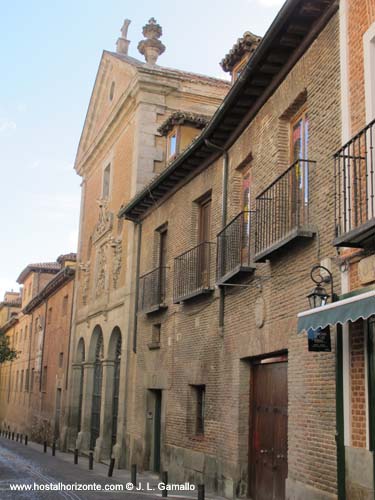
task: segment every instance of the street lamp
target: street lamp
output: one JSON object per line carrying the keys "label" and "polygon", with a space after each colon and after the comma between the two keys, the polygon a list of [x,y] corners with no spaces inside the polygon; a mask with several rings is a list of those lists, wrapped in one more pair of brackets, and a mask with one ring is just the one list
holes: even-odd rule
{"label": "street lamp", "polygon": [[[328,302],[328,300],[331,296],[331,302],[334,302],[337,298],[333,291],[333,278],[332,274],[326,267],[319,265],[315,265],[311,270],[310,274],[311,280],[317,285],[307,297],[309,301],[310,309],[326,305]],[[322,283],[326,283],[331,285],[331,295],[328,294],[326,290],[322,285]],[[320,270],[324,270],[326,274],[324,276],[319,272],[317,276],[313,274]]]}

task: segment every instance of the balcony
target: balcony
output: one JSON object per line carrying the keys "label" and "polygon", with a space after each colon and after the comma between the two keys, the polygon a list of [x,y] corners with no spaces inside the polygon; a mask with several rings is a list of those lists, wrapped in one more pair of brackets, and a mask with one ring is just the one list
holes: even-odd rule
{"label": "balcony", "polygon": [[212,272],[211,268],[213,263],[212,254],[215,244],[210,242],[203,242],[175,258],[174,263],[174,303],[179,303],[191,299],[200,295],[211,293],[213,289],[211,282],[211,278]]}
{"label": "balcony", "polygon": [[334,155],[335,195],[335,234],[334,245],[338,247],[353,247],[360,248],[369,246],[375,240],[375,202],[374,198],[375,192],[375,155],[374,151],[375,141],[375,119],[355,136]]}
{"label": "balcony", "polygon": [[301,159],[294,163],[266,189],[256,198],[256,209],[257,213],[254,262],[263,262],[294,241],[310,239],[316,232],[310,224],[309,215],[309,191],[310,171],[311,167],[315,162]]}
{"label": "balcony", "polygon": [[139,310],[144,313],[149,314],[166,308],[167,307],[164,302],[166,289],[166,267],[159,267],[139,278]]}
{"label": "balcony", "polygon": [[230,222],[225,227],[217,236],[217,285],[228,284],[254,273],[255,266],[252,262],[252,258],[254,254],[250,246],[255,239],[251,236],[253,229],[253,223],[255,212],[244,211],[239,214]]}

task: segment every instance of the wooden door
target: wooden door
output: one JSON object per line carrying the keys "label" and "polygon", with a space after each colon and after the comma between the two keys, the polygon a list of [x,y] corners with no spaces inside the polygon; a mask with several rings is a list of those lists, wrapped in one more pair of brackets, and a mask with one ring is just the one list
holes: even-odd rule
{"label": "wooden door", "polygon": [[211,229],[211,198],[208,198],[201,202],[200,208],[198,240],[199,245],[197,254],[198,264],[197,268],[198,272],[198,286],[208,286],[209,278],[209,254],[210,250],[209,245]]}
{"label": "wooden door", "polygon": [[243,216],[241,232],[241,263],[244,265],[249,265],[250,251],[250,218],[251,196],[251,172],[250,167],[244,174],[242,180],[242,206]]}
{"label": "wooden door", "polygon": [[96,445],[96,441],[100,434],[100,424],[101,404],[102,382],[102,362],[101,362],[103,355],[103,339],[101,334],[97,341],[96,352],[93,377],[94,377],[93,384],[92,402],[91,417],[91,424],[90,447],[91,450],[94,450]]}
{"label": "wooden door", "polygon": [[155,390],[155,399],[154,418],[153,441],[153,472],[160,472],[161,456],[161,418],[162,396],[162,390]]}
{"label": "wooden door", "polygon": [[291,156],[291,163],[297,162],[295,169],[292,170],[290,182],[291,190],[290,196],[291,208],[291,225],[290,229],[299,224],[303,224],[307,222],[307,216],[309,193],[309,173],[307,159],[308,161],[309,129],[308,111],[304,110],[291,122],[291,144],[290,148]]}
{"label": "wooden door", "polygon": [[116,444],[117,438],[118,418],[119,396],[120,374],[120,370],[121,348],[122,344],[120,335],[117,340],[116,346],[116,350],[114,363],[113,384],[112,412],[112,433],[111,440],[112,448]]}
{"label": "wooden door", "polygon": [[160,232],[159,249],[159,282],[158,287],[159,299],[159,303],[163,303],[165,298],[165,288],[166,282],[165,284],[167,261],[167,235],[168,233],[166,227]]}
{"label": "wooden door", "polygon": [[252,375],[253,379],[252,388],[252,413],[250,433],[250,461],[251,495],[254,500],[285,500],[285,482],[287,475],[287,361],[273,362],[268,361],[253,365]]}

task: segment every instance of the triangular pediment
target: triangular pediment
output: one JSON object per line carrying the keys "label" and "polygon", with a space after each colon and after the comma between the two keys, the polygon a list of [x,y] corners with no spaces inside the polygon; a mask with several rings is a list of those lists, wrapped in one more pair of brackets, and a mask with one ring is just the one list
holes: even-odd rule
{"label": "triangular pediment", "polygon": [[76,170],[94,143],[98,141],[105,128],[106,124],[116,108],[121,97],[134,79],[137,73],[137,68],[141,63],[129,57],[117,57],[117,55],[104,51],[99,65],[85,120],[79,144],[75,162]]}

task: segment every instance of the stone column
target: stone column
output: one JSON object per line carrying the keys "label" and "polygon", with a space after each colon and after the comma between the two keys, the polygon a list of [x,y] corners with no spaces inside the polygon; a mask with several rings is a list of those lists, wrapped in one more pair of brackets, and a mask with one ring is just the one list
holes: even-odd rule
{"label": "stone column", "polygon": [[81,429],[78,435],[76,442],[76,447],[80,450],[88,451],[90,447],[91,421],[92,400],[93,388],[94,364],[93,362],[83,362],[84,368],[83,397],[82,404]]}
{"label": "stone column", "polygon": [[100,425],[100,434],[96,442],[94,457],[96,461],[110,458],[111,452],[112,421],[113,407],[114,375],[114,368],[115,364],[113,360],[102,360],[102,393],[101,402]]}
{"label": "stone column", "polygon": [[61,441],[60,445],[63,450],[75,448],[79,424],[78,420],[79,416],[79,400],[82,369],[82,363],[72,363],[71,368],[71,381],[70,394],[71,398],[67,410],[61,434]]}

